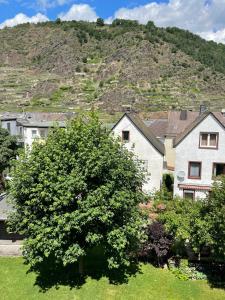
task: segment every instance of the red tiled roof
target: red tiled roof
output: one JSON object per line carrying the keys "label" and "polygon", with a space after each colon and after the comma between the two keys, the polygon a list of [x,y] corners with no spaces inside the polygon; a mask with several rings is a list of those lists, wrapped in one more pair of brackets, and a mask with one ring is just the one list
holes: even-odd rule
{"label": "red tiled roof", "polygon": [[184,184],[180,184],[177,186],[181,189],[192,190],[200,190],[209,191],[211,190],[211,186],[202,185],[198,185]]}

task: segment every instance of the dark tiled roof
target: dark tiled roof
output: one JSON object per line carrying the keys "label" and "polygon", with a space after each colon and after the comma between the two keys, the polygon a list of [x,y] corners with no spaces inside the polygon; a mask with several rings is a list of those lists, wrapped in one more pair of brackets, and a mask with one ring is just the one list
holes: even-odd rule
{"label": "dark tiled roof", "polygon": [[50,113],[44,112],[34,112],[14,113],[8,112],[0,115],[0,119],[3,120],[7,120],[18,119],[26,121],[35,122],[47,122],[64,121],[68,120],[74,117],[75,115],[76,114],[71,112],[65,113],[58,113],[54,112]]}
{"label": "dark tiled roof", "polygon": [[168,125],[166,131],[166,135],[169,136],[176,136],[182,132],[199,116],[199,112],[187,111],[187,117],[185,120],[181,120],[181,111],[170,111],[168,114]]}
{"label": "dark tiled roof", "polygon": [[0,120],[3,121],[12,120],[16,120],[18,118],[24,117],[22,116],[25,114],[21,113],[16,113],[7,112],[0,114]]}
{"label": "dark tiled roof", "polygon": [[154,134],[157,138],[164,138],[166,134],[168,125],[168,119],[152,119],[150,120],[145,120],[144,122],[147,127],[151,129]]}
{"label": "dark tiled roof", "polygon": [[165,151],[164,146],[162,142],[158,140],[150,128],[148,128],[142,120],[134,113],[125,113],[120,120],[116,123],[112,129],[117,125],[124,116],[127,116],[130,120],[135,126],[145,137],[163,156]]}
{"label": "dark tiled roof", "polygon": [[29,121],[22,119],[18,119],[17,121],[17,125],[26,127],[30,127],[46,128],[54,127],[54,125],[61,127],[65,127],[66,126],[66,122],[64,121]]}

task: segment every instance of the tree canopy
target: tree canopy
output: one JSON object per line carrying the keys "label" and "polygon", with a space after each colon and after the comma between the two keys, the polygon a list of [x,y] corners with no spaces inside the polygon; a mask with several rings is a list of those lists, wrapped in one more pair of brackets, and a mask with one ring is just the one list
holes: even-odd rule
{"label": "tree canopy", "polygon": [[103,248],[108,261],[109,269],[129,265],[129,255],[137,247],[142,237],[143,216],[137,205],[145,199],[141,190],[143,175],[129,152],[102,127],[97,117],[93,116],[79,117],[69,123],[66,128],[55,128],[49,135],[45,143],[34,143],[31,150],[24,152],[16,163],[12,182],[11,191],[14,201],[15,210],[9,220],[10,229],[26,236],[23,247],[23,253],[27,262],[35,266],[49,258],[53,259],[57,263],[62,263],[66,265],[76,262],[87,254],[87,251],[99,245]]}
{"label": "tree canopy", "polygon": [[219,258],[225,260],[225,246],[224,248],[225,242],[225,177],[223,176],[217,181],[215,181],[212,191],[209,197],[207,202],[206,219],[206,223],[208,224],[211,241],[211,245],[212,253],[215,258]]}
{"label": "tree canopy", "polygon": [[225,176],[222,176],[215,181],[211,192],[206,199],[200,199],[196,201],[185,199],[175,199],[170,201],[166,206],[166,210],[160,214],[159,218],[165,225],[167,231],[175,236],[176,241],[184,243],[187,241],[194,251],[200,256],[201,252],[204,247],[210,248],[211,258],[215,260],[225,260],[225,247],[224,249],[225,241]]}
{"label": "tree canopy", "polygon": [[0,190],[3,188],[4,184],[2,176],[3,171],[10,166],[10,164],[11,160],[15,158],[17,154],[17,148],[18,150],[17,142],[15,137],[10,135],[8,131],[5,129],[0,127]]}

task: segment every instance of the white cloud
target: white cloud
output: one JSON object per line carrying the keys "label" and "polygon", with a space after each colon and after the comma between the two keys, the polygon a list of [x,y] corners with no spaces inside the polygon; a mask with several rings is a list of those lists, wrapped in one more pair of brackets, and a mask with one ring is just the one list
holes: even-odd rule
{"label": "white cloud", "polygon": [[36,1],[33,5],[32,3],[32,7],[35,7],[40,10],[44,10],[44,11],[50,8],[52,8],[58,6],[62,6],[69,3],[70,2],[72,1],[70,0],[36,0]]}
{"label": "white cloud", "polygon": [[180,28],[186,29],[199,34],[204,38],[211,39],[225,43],[224,30],[225,32],[225,0],[169,0],[168,3],[160,3],[152,2],[145,5],[132,8],[122,8],[115,12],[114,16],[106,20],[109,22],[116,18],[127,19],[134,19],[144,24],[150,20],[154,21],[157,26],[165,27],[170,26],[176,26]]}
{"label": "white cloud", "polygon": [[98,17],[95,11],[92,7],[87,4],[75,4],[71,6],[71,8],[65,13],[60,13],[58,17],[62,19],[67,21],[74,20],[92,21],[96,21],[96,20]]}
{"label": "white cloud", "polygon": [[44,22],[49,20],[46,16],[40,13],[36,14],[35,16],[29,17],[26,15],[22,13],[18,13],[14,18],[5,20],[4,22],[0,24],[0,29],[4,28],[5,27],[11,27],[15,26],[19,24],[28,23],[35,23]]}
{"label": "white cloud", "polygon": [[225,29],[221,29],[223,30],[219,30],[215,32],[211,31],[199,33],[199,35],[201,35],[204,39],[208,40],[212,40],[218,43],[224,43],[225,45]]}

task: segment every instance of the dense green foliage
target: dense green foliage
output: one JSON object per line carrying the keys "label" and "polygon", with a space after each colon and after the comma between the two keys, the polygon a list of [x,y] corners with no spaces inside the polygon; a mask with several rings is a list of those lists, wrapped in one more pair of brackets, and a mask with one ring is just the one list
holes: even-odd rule
{"label": "dense green foliage", "polygon": [[96,22],[96,25],[101,27],[104,26],[104,19],[100,18],[98,18]]}
{"label": "dense green foliage", "polygon": [[142,237],[143,216],[137,205],[145,199],[140,187],[143,182],[143,175],[133,160],[131,154],[103,128],[95,116],[78,117],[70,123],[66,129],[56,128],[48,137],[45,143],[34,143],[31,150],[24,153],[16,163],[13,176],[11,193],[14,199],[15,211],[11,216],[10,223],[12,230],[22,234],[26,237],[23,249],[24,256],[27,262],[34,266],[48,258],[56,262],[65,265],[73,263],[86,255],[87,251],[99,245],[104,248],[104,252],[108,259],[109,268],[116,268],[129,264],[129,256],[138,246]]}
{"label": "dense green foliage", "polygon": [[165,224],[167,231],[173,235],[176,239],[177,243],[185,244],[189,244],[193,248],[195,252],[199,254],[203,247],[210,242],[210,238],[208,230],[208,225],[205,219],[205,207],[203,202],[199,201],[194,202],[191,200],[185,199],[185,201],[182,199],[175,199],[168,202],[166,206],[166,210],[160,214],[159,219]]}
{"label": "dense green foliage", "polygon": [[207,208],[206,213],[206,222],[209,228],[209,232],[211,240],[212,255],[216,258],[221,258],[225,261],[225,177],[221,177],[219,180],[215,182],[212,192],[206,204]]}
{"label": "dense green foliage", "polygon": [[8,131],[5,129],[0,127],[0,191],[4,186],[4,184],[2,176],[3,171],[10,166],[11,160],[15,159],[16,157],[18,148],[16,139],[15,137],[10,135]]}
{"label": "dense green foliage", "polygon": [[196,253],[200,255],[201,252],[204,247],[210,247],[211,258],[217,260],[225,260],[225,247],[224,249],[225,241],[225,177],[223,176],[217,181],[215,181],[212,191],[208,197],[204,200],[193,201],[186,199],[175,199],[167,202],[165,211],[160,214],[159,218],[165,225],[168,231],[174,235],[178,243],[185,244],[189,244]]}
{"label": "dense green foliage", "polygon": [[217,71],[224,73],[225,71],[225,45],[216,43],[212,41],[206,41],[198,36],[188,31],[187,31],[174,27],[168,28],[164,31],[162,31],[162,36],[163,40],[175,45],[176,49],[184,52],[192,57],[196,60],[200,61],[203,64],[212,68]]}

